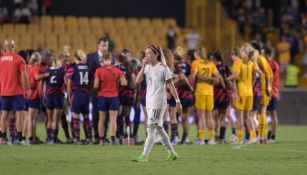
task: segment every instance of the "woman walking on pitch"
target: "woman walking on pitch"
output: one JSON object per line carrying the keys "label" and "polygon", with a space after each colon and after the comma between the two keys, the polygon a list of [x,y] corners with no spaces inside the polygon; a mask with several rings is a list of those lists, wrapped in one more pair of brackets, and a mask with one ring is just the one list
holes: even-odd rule
{"label": "woman walking on pitch", "polygon": [[145,57],[142,62],[142,67],[136,78],[136,83],[140,83],[142,81],[144,74],[146,77],[147,87],[146,102],[146,106],[148,114],[147,133],[147,138],[145,143],[144,150],[141,156],[131,159],[136,162],[147,162],[149,154],[154,143],[155,137],[157,132],[160,137],[162,142],[166,147],[169,154],[167,158],[169,161],[178,159],[178,155],[171,144],[168,136],[163,128],[163,115],[165,111],[167,105],[166,88],[167,85],[175,99],[177,112],[181,112],[182,108],[178,95],[172,80],[172,76],[170,71],[166,64],[164,56],[162,51],[159,47],[155,46],[149,46],[146,50]]}

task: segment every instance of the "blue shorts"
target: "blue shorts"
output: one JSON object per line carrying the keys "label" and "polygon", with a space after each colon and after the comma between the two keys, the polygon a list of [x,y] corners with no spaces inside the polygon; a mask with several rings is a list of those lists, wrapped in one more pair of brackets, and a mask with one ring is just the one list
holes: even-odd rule
{"label": "blue shorts", "polygon": [[146,107],[146,97],[142,97],[144,98],[141,98],[141,105],[144,107]]}
{"label": "blue shorts", "polygon": [[262,96],[254,96],[253,101],[253,111],[258,111],[260,109]]}
{"label": "blue shorts", "polygon": [[277,106],[278,102],[277,97],[271,97],[269,104],[267,108],[267,111],[273,111],[277,110]]}
{"label": "blue shorts", "polygon": [[99,96],[97,100],[98,106],[98,110],[100,111],[117,110],[119,109],[120,101],[119,103],[119,98],[117,97],[107,97]]}
{"label": "blue shorts", "polygon": [[23,110],[26,111],[27,111],[29,107],[28,101],[24,96],[23,99],[24,97],[24,101]]}
{"label": "blue shorts", "polygon": [[170,108],[171,107],[176,107],[176,102],[174,98],[170,99],[168,99],[167,102]]}
{"label": "blue shorts", "polygon": [[83,114],[89,114],[89,107],[90,99],[90,95],[87,93],[76,91],[74,92],[73,92],[71,104],[71,112],[78,114],[82,113]]}
{"label": "blue shorts", "polygon": [[214,109],[221,110],[226,110],[229,105],[230,105],[230,101],[225,101],[227,100],[223,101],[215,101],[214,104]]}
{"label": "blue shorts", "polygon": [[121,96],[119,97],[120,101],[120,105],[127,106],[132,106],[133,105],[133,101],[134,101],[133,97],[123,96]]}
{"label": "blue shorts", "polygon": [[64,107],[64,94],[60,93],[56,93],[54,94],[47,94],[46,97],[46,108],[49,109],[63,109]]}
{"label": "blue shorts", "polygon": [[27,99],[28,107],[28,108],[39,109],[40,109],[40,98],[35,98],[37,99]]}
{"label": "blue shorts", "polygon": [[2,96],[1,103],[1,109],[5,111],[20,111],[24,109],[25,100],[24,99],[23,95],[18,95],[14,96]]}
{"label": "blue shorts", "polygon": [[180,98],[181,105],[184,107],[192,107],[194,104],[194,99],[192,98],[193,99],[184,98]]}

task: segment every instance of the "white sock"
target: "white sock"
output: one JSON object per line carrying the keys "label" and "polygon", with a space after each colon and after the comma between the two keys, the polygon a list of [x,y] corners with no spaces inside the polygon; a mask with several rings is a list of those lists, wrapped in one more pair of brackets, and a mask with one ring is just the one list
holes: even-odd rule
{"label": "white sock", "polygon": [[169,137],[165,131],[163,127],[159,127],[159,125],[157,131],[159,135],[161,138],[162,143],[165,147],[166,145],[167,150],[169,154],[171,153],[175,153],[175,151],[170,141]]}
{"label": "white sock", "polygon": [[155,140],[156,130],[156,125],[148,125],[147,130],[147,136],[144,147],[143,154],[141,154],[145,157],[148,157],[153,146]]}

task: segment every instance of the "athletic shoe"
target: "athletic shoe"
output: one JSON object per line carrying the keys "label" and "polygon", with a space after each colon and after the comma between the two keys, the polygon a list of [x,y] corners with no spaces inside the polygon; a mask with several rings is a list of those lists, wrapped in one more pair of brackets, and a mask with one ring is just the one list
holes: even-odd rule
{"label": "athletic shoe", "polygon": [[255,139],[249,141],[248,144],[257,144],[258,141],[256,137]]}
{"label": "athletic shoe", "polygon": [[80,139],[78,139],[74,138],[73,140],[73,144],[80,145],[82,145],[82,141],[81,143]]}
{"label": "athletic shoe", "polygon": [[194,144],[197,145],[205,145],[205,141],[203,140],[198,139],[196,140],[195,140]]}
{"label": "athletic shoe", "polygon": [[276,140],[272,139],[270,139],[266,142],[269,144],[275,144],[276,142]]}
{"label": "athletic shoe", "polygon": [[171,142],[172,145],[177,145],[177,143],[178,137],[176,136],[172,138],[170,142]]}
{"label": "athletic shoe", "polygon": [[145,158],[145,157],[141,155],[142,156],[140,156],[133,158],[132,157],[132,161],[137,162],[148,162],[148,158]]}
{"label": "athletic shoe", "polygon": [[181,140],[181,145],[187,145],[188,141],[188,139],[186,138]]}
{"label": "athletic shoe", "polygon": [[102,146],[109,145],[109,141],[108,143],[106,139],[101,140],[99,141],[99,145]]}
{"label": "athletic shoe", "polygon": [[225,139],[219,139],[218,142],[218,144],[225,144],[225,142],[226,144]]}
{"label": "athletic shoe", "polygon": [[71,144],[72,143],[72,139],[70,138],[66,138],[66,144]]}
{"label": "athletic shoe", "polygon": [[209,146],[210,145],[214,145],[217,144],[214,139],[212,139],[208,141]]}
{"label": "athletic shoe", "polygon": [[230,143],[235,142],[236,142],[237,138],[236,135],[232,135],[229,141]]}
{"label": "athletic shoe", "polygon": [[169,154],[166,160],[168,161],[172,161],[178,159],[178,157],[179,157],[177,153],[176,152],[174,153]]}

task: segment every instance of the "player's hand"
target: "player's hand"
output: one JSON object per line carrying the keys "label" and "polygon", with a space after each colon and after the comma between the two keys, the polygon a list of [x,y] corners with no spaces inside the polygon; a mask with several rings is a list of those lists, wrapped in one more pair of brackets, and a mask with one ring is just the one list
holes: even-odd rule
{"label": "player's hand", "polygon": [[182,106],[180,102],[176,103],[176,109],[178,114],[181,114],[182,112]]}
{"label": "player's hand", "polygon": [[236,93],[234,93],[233,96],[234,101],[240,101],[240,96]]}
{"label": "player's hand", "polygon": [[144,57],[142,61],[142,64],[145,65],[149,63],[149,59],[146,57]]}

